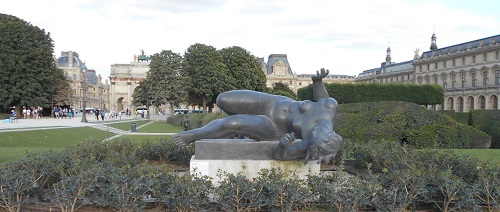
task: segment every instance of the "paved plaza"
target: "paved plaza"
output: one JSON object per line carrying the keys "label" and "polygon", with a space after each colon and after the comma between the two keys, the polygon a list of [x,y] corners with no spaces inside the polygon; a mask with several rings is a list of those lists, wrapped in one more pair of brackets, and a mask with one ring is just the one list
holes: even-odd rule
{"label": "paved plaza", "polygon": [[[108,124],[122,122],[129,122],[132,124],[134,120],[140,121],[143,120],[147,120],[134,115],[132,116],[122,116],[121,118],[113,119],[102,121],[98,121],[94,115],[86,115],[87,121],[89,122],[82,122],[82,114],[79,114],[74,117],[70,119],[66,118],[67,119],[61,118],[57,119],[53,118],[29,119],[19,119],[11,123],[4,123],[3,120],[0,124],[0,133],[4,132],[21,131],[35,130],[52,129],[62,128],[85,127],[87,126],[106,131],[110,131],[115,133],[119,135],[130,134],[134,134],[141,135],[139,134],[156,135],[171,135],[174,133],[146,133],[134,132],[126,131],[110,127],[105,124]],[[167,116],[150,115],[150,121],[158,120],[165,121]],[[148,125],[137,126],[139,128]]]}

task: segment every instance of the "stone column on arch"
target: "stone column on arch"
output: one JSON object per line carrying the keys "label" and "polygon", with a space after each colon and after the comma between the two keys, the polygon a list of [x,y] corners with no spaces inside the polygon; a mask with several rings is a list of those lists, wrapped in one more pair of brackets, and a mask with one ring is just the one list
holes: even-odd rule
{"label": "stone column on arch", "polygon": [[132,97],[131,82],[130,77],[127,82],[127,108],[131,108],[132,103],[131,98],[132,100]]}
{"label": "stone column on arch", "polygon": [[111,109],[116,109],[116,105],[115,92],[115,79],[111,79],[111,84],[110,82],[111,88],[111,94],[110,105]]}

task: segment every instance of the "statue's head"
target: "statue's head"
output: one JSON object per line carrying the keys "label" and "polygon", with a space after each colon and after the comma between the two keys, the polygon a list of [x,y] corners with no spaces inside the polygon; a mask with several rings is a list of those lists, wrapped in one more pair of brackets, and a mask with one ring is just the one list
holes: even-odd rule
{"label": "statue's head", "polygon": [[313,129],[313,137],[306,156],[305,160],[306,164],[309,160],[318,160],[318,163],[322,163],[327,164],[333,159],[334,159],[340,147],[340,144],[343,140],[341,136],[332,131],[326,131],[319,129]]}

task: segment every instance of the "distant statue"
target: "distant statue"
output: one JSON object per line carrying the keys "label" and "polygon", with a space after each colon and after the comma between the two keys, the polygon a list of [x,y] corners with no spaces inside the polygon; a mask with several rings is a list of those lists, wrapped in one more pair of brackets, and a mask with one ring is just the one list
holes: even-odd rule
{"label": "distant statue", "polygon": [[184,131],[188,131],[191,130],[191,125],[189,120],[189,116],[187,114],[186,117],[181,121],[181,125],[183,126]]}
{"label": "distant statue", "polygon": [[247,90],[235,90],[223,93],[217,97],[216,105],[231,116],[221,119],[212,121],[203,127],[178,133],[172,136],[178,145],[187,145],[200,139],[210,139],[227,138],[236,134],[240,134],[256,141],[266,141],[279,140],[278,144],[274,151],[274,157],[279,160],[287,160],[304,158],[306,163],[310,160],[317,160],[326,164],[336,156],[343,138],[334,132],[333,123],[338,105],[337,101],[329,96],[322,80],[329,74],[329,70],[321,69],[316,75],[312,77],[315,102],[309,101],[296,101],[284,96],[275,95]]}
{"label": "distant statue", "polygon": [[420,56],[418,47],[414,52],[414,60],[417,60]]}
{"label": "distant statue", "polygon": [[136,56],[138,55],[134,54],[134,62],[137,62],[138,57]]}

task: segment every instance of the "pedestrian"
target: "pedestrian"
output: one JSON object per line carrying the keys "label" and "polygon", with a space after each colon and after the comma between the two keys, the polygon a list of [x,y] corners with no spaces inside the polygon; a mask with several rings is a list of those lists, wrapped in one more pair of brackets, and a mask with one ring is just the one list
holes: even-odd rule
{"label": "pedestrian", "polygon": [[101,114],[101,120],[104,121],[105,119],[105,111],[104,109],[102,110],[101,110],[100,114],[101,112],[100,116]]}

